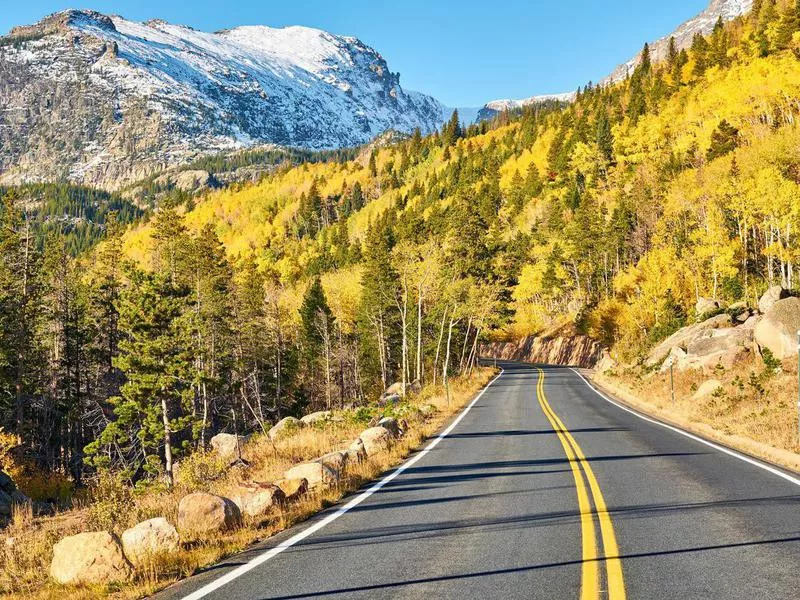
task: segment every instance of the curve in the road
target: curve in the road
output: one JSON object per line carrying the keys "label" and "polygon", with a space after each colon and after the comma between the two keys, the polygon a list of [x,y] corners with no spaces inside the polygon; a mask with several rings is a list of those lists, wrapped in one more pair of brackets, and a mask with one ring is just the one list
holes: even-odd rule
{"label": "curve in the road", "polygon": [[675,598],[741,600],[798,600],[800,585],[800,483],[795,476],[631,410],[600,394],[571,369],[503,362],[504,371],[432,442],[387,476],[353,495],[352,499],[164,591],[159,600],[284,600],[306,598],[388,599],[557,598],[671,600]]}

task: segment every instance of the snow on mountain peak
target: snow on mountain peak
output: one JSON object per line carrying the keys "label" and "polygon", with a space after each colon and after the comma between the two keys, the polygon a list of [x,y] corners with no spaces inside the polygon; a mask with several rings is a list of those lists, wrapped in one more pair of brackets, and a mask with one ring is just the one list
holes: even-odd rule
{"label": "snow on mountain peak", "polygon": [[[28,131],[70,125],[42,117],[34,104],[45,99],[33,89],[49,89],[68,105],[80,104],[81,93],[98,105],[112,108],[100,124],[92,114],[93,126],[67,136],[76,150],[68,166],[72,179],[93,181],[120,172],[119,163],[131,163],[132,153],[121,141],[122,131],[130,137],[133,126],[152,133],[146,148],[136,147],[136,158],[157,168],[168,162],[187,160],[198,153],[265,143],[320,149],[363,144],[388,129],[411,133],[418,126],[425,134],[440,126],[447,111],[437,100],[423,94],[406,92],[379,53],[355,38],[299,26],[275,28],[254,24],[211,33],[159,20],[138,22],[90,11],[68,10],[48,16],[35,25],[15,28],[8,36],[18,42],[0,46],[0,70],[18,74],[2,101],[24,105],[30,120],[16,128],[0,128],[0,138]],[[0,156],[0,178],[7,178],[3,171],[20,163],[21,156]]]}
{"label": "snow on mountain peak", "polygon": [[[720,17],[726,22],[748,13],[752,8],[753,0],[711,0],[709,6],[699,14],[682,24],[670,34],[650,43],[651,56],[655,61],[663,60],[667,54],[670,38],[674,38],[678,49],[688,48],[696,34],[708,35]],[[616,68],[603,83],[622,81],[639,63],[641,55],[637,54],[636,56]]]}

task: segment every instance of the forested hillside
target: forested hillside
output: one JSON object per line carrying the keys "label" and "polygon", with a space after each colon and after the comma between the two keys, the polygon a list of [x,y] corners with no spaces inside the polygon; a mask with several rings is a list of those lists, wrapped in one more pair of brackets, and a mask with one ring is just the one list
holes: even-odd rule
{"label": "forested hillside", "polygon": [[697,36],[688,52],[672,49],[664,63],[652,63],[647,46],[632,77],[612,86],[586,85],[570,104],[545,103],[463,130],[456,116],[435,136],[416,135],[350,160],[330,160],[279,169],[258,184],[218,190],[184,208],[161,207],[147,224],[126,233],[116,232],[95,252],[70,262],[54,241],[39,254],[28,246],[13,196],[7,195],[0,245],[0,351],[2,422],[6,431],[21,436],[32,462],[81,477],[87,468],[120,468],[134,482],[165,471],[165,441],[175,456],[204,445],[216,430],[254,429],[304,409],[366,403],[392,382],[433,382],[474,364],[478,341],[490,337],[518,337],[569,324],[607,344],[624,359],[632,360],[692,318],[699,297],[753,301],[772,282],[795,288],[800,205],[800,2],[764,0],[745,18],[717,26],[710,37]]}

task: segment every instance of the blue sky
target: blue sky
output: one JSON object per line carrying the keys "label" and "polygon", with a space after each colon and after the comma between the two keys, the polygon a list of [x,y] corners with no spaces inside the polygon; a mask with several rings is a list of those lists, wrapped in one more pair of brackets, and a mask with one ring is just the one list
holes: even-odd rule
{"label": "blue sky", "polygon": [[641,48],[644,42],[669,33],[674,27],[699,12],[708,4],[708,0],[679,0],[672,2],[633,2],[629,0],[526,0],[505,0],[501,2],[462,0],[345,0],[198,0],[174,2],[163,0],[96,0],[87,6],[69,4],[69,0],[0,0],[0,32],[5,33],[15,25],[32,23],[47,14],[66,8],[90,8],[136,20],[159,18],[209,31],[247,24],[261,24],[273,26],[302,25],[317,27],[339,34],[354,35],[381,52],[392,70],[400,73],[403,87],[431,94],[449,106],[479,106],[489,100],[570,91],[587,82],[599,80]]}

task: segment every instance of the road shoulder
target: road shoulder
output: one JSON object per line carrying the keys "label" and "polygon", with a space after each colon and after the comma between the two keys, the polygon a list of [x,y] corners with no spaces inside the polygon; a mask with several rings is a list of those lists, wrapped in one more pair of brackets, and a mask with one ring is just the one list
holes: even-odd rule
{"label": "road shoulder", "polygon": [[660,423],[698,437],[707,442],[721,447],[785,472],[793,476],[800,476],[800,454],[770,446],[743,436],[727,434],[714,428],[707,424],[681,418],[673,414],[667,409],[660,408],[642,399],[604,375],[590,369],[575,369],[575,372],[582,376],[588,384],[620,405]]}

